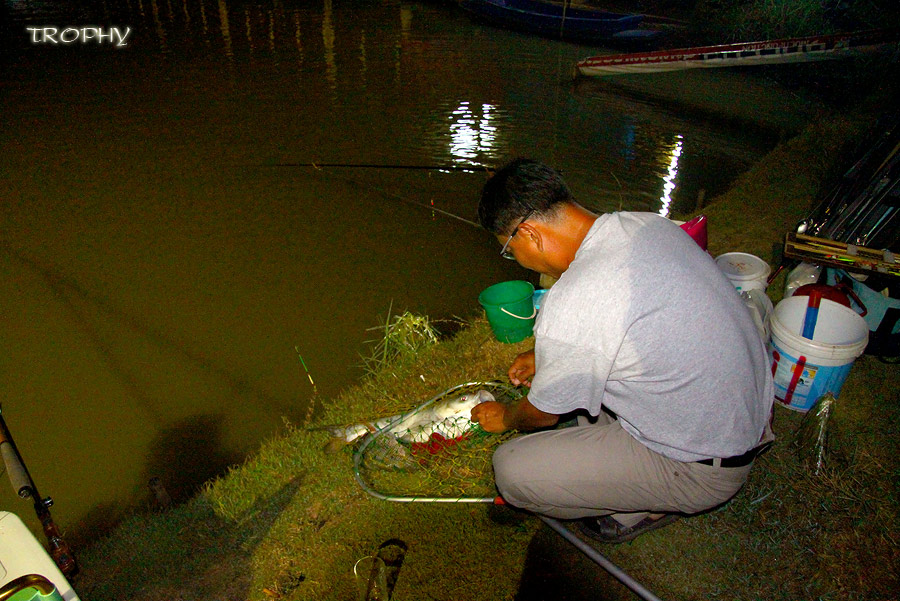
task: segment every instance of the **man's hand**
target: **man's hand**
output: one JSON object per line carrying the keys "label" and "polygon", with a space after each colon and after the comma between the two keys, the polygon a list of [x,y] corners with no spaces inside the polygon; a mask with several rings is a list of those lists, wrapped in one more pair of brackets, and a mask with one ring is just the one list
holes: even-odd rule
{"label": "man's hand", "polygon": [[471,412],[471,417],[473,421],[478,422],[482,429],[488,432],[497,433],[502,433],[509,429],[504,422],[504,418],[506,411],[505,405],[495,401],[487,401],[474,407]]}
{"label": "man's hand", "polygon": [[546,413],[536,408],[529,402],[527,397],[522,397],[519,401],[511,405],[504,405],[495,401],[489,401],[475,406],[470,413],[473,421],[478,422],[485,431],[496,433],[501,433],[511,429],[526,431],[555,425],[559,419],[558,415]]}
{"label": "man's hand", "polygon": [[508,371],[508,377],[511,383],[516,386],[523,385],[531,387],[531,379],[535,373],[535,353],[533,349],[532,350],[519,354],[513,362]]}

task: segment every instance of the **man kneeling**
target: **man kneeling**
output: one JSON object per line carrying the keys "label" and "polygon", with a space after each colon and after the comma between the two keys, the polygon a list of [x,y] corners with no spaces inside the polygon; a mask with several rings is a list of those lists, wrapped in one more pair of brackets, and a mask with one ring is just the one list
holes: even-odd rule
{"label": "man kneeling", "polygon": [[544,296],[535,326],[535,349],[517,356],[508,373],[511,383],[530,386],[529,395],[510,407],[492,401],[475,406],[471,415],[486,431],[533,430],[556,425],[561,415],[579,414],[577,427],[540,431],[500,445],[493,458],[497,487],[505,500],[514,506],[561,519],[579,519],[582,531],[603,542],[623,542],[686,515],[710,509],[729,500],[745,482],[755,456],[774,439],[768,424],[774,397],[764,344],[744,303],[710,256],[674,223],[656,214],[623,212],[596,215],[577,203],[558,172],[536,161],[517,158],[485,183],[479,207],[480,222],[503,245],[501,255],[558,280]]}

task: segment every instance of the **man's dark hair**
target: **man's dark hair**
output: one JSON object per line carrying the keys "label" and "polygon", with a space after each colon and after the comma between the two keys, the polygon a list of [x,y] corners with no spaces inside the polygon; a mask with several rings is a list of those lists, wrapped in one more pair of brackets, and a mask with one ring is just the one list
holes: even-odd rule
{"label": "man's dark hair", "polygon": [[559,172],[536,160],[518,157],[500,169],[485,183],[478,209],[478,216],[482,227],[494,234],[507,234],[530,212],[537,216],[551,216],[561,203],[574,203],[574,198]]}

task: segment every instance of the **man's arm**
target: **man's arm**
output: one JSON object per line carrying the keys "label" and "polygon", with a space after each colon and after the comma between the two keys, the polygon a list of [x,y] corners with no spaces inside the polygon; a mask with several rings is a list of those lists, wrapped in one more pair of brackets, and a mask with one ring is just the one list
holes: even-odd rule
{"label": "man's arm", "polygon": [[498,433],[513,429],[527,431],[554,425],[558,422],[559,416],[541,411],[535,407],[529,402],[527,397],[523,397],[516,404],[506,405],[493,401],[482,403],[473,408],[471,414],[472,420],[478,422],[485,431]]}

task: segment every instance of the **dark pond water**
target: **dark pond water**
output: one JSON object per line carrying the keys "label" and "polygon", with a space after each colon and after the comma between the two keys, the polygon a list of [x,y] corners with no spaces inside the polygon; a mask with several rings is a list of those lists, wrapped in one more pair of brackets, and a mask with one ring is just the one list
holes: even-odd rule
{"label": "dark pond water", "polygon": [[[779,92],[773,83],[728,72],[632,81],[626,86],[570,82],[573,62],[604,50],[539,39],[473,23],[451,3],[348,0],[148,0],[63,2],[8,0],[1,7],[3,48],[0,78],[0,178],[0,281],[3,285],[0,396],[4,416],[42,493],[55,497],[54,517],[65,530],[80,537],[101,531],[127,508],[147,502],[147,480],[158,476],[176,497],[240,459],[288,421],[301,422],[313,390],[297,356],[302,356],[323,398],[331,397],[361,376],[360,358],[386,314],[409,310],[439,319],[476,312],[478,291],[499,280],[535,277],[500,259],[495,241],[472,224],[485,169],[518,154],[540,158],[563,170],[578,198],[594,210],[688,211],[700,197],[721,191],[778,141],[775,130],[805,112],[806,104]],[[128,34],[123,44],[77,40],[62,31],[93,26]],[[447,167],[442,169],[311,168],[309,163]],[[31,507],[0,485],[0,504],[27,518]],[[668,88],[678,89],[678,101],[667,102]]]}

